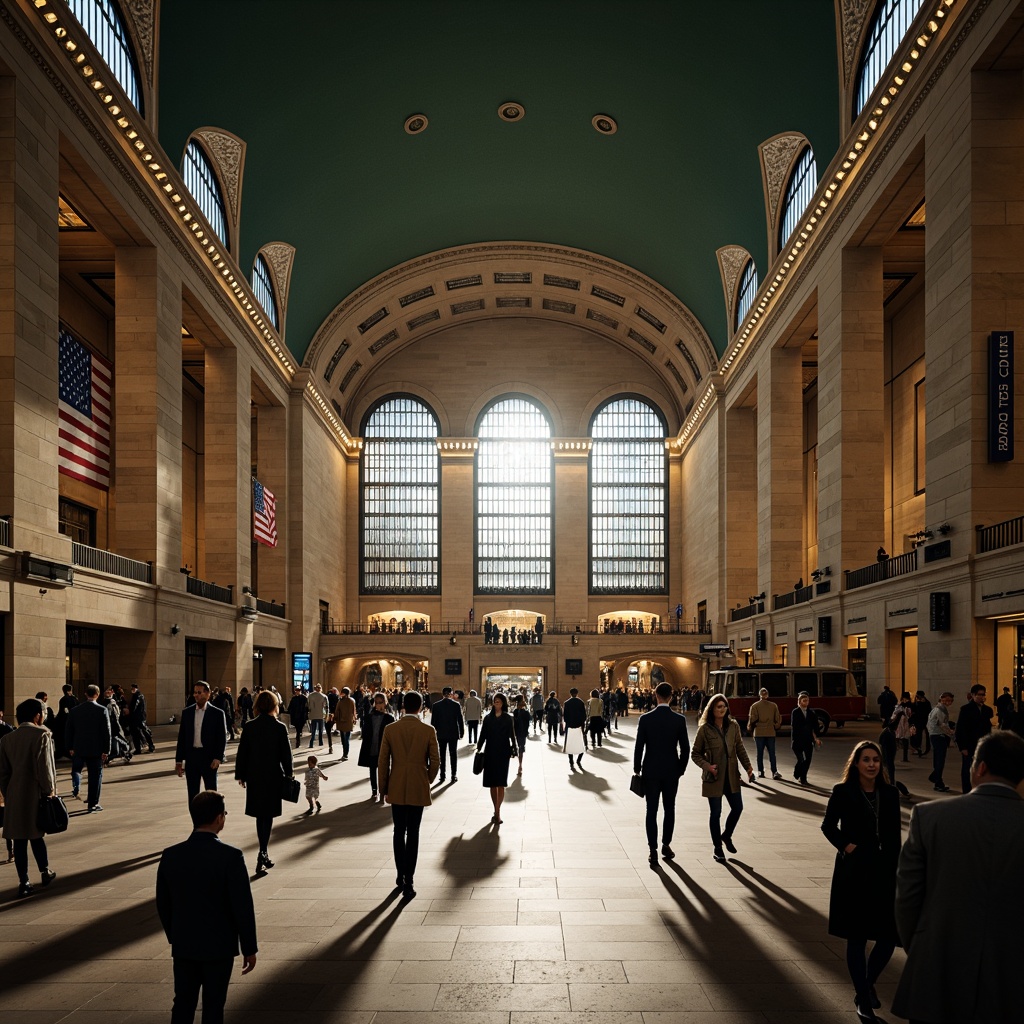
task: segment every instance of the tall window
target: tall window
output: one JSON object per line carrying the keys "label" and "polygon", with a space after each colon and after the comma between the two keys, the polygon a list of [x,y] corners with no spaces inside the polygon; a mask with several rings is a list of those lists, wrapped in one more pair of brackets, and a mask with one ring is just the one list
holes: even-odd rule
{"label": "tall window", "polygon": [[229,245],[225,205],[220,187],[212,167],[205,153],[197,142],[189,141],[183,162],[182,174],[186,186],[199,205],[208,222],[225,246]]}
{"label": "tall window", "polygon": [[395,396],[385,399],[370,412],[363,429],[362,589],[364,593],[436,593],[439,588],[439,460],[436,442],[439,427],[435,416],[427,406],[412,396]]}
{"label": "tall window", "polygon": [[277,305],[270,271],[265,259],[261,253],[256,258],[253,269],[252,280],[254,294],[276,330],[279,326]]}
{"label": "tall window", "polygon": [[551,428],[545,413],[531,399],[516,396],[498,400],[485,412],[478,426],[479,447],[477,457],[477,593],[540,593],[552,591],[552,458],[550,446]]}
{"label": "tall window", "polygon": [[854,118],[858,116],[867,104],[883,73],[909,30],[912,23],[923,5],[923,0],[879,0],[864,46],[858,71],[854,96]]}
{"label": "tall window", "polygon": [[87,34],[129,99],[139,112],[144,114],[138,67],[124,22],[116,3],[111,0],[67,0],[68,6]]}
{"label": "tall window", "polygon": [[739,330],[751,308],[758,289],[758,275],[753,259],[748,259],[742,274],[737,294],[736,307],[736,313],[734,329]]}
{"label": "tall window", "polygon": [[666,476],[665,425],[659,413],[648,402],[636,397],[619,397],[607,403],[596,413],[591,426],[592,439],[590,497],[591,591],[595,593],[665,593],[666,584]]}
{"label": "tall window", "polygon": [[783,249],[802,217],[814,194],[817,184],[817,174],[815,158],[812,149],[808,146],[803,151],[791,175],[785,191],[781,207],[779,238],[779,248]]}

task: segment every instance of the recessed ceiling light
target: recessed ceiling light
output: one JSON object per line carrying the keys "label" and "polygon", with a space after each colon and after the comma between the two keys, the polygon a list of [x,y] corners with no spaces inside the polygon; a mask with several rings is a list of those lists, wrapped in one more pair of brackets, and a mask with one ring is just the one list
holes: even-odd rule
{"label": "recessed ceiling light", "polygon": [[427,128],[429,121],[425,114],[418,113],[409,116],[404,123],[404,128],[407,133],[413,135],[421,133]]}
{"label": "recessed ceiling light", "polygon": [[514,101],[507,101],[499,105],[498,112],[500,118],[505,121],[514,122],[521,120],[525,113],[523,106],[519,103]]}
{"label": "recessed ceiling light", "polygon": [[597,114],[592,119],[592,126],[601,134],[608,135],[615,134],[618,129],[617,121],[609,115],[605,114]]}

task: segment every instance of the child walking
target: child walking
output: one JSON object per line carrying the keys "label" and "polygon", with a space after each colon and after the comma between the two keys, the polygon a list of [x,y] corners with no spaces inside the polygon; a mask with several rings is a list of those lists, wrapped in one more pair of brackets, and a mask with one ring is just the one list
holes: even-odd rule
{"label": "child walking", "polygon": [[319,801],[319,784],[321,779],[327,780],[329,778],[318,767],[317,756],[309,755],[307,759],[307,767],[304,780],[306,797],[309,807],[306,814],[311,816],[314,812],[319,813],[321,809],[321,805]]}

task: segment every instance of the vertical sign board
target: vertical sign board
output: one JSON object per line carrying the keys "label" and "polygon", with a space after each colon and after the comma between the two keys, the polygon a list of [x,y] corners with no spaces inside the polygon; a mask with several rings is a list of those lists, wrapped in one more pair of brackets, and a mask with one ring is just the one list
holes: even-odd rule
{"label": "vertical sign board", "polygon": [[1010,331],[995,331],[989,335],[989,407],[988,462],[1008,462],[1014,459],[1014,333]]}
{"label": "vertical sign board", "polygon": [[303,693],[308,693],[312,687],[312,652],[293,652],[292,657],[292,688],[299,688]]}

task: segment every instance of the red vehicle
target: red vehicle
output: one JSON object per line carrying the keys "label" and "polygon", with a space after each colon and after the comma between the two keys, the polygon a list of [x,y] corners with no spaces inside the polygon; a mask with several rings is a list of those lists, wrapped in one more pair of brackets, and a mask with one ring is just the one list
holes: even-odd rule
{"label": "red vehicle", "polygon": [[764,664],[744,667],[732,667],[710,671],[706,687],[707,695],[721,693],[728,699],[731,715],[745,725],[751,705],[759,699],[759,689],[767,689],[769,698],[779,706],[784,728],[788,728],[791,712],[796,706],[798,693],[805,691],[810,695],[812,708],[818,712],[823,725],[821,733],[825,733],[833,722],[840,727],[846,722],[863,718],[865,714],[865,697],[858,693],[854,676],[847,669],[837,666],[789,666]]}

